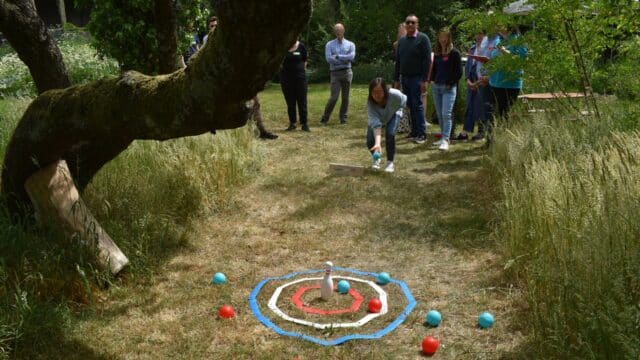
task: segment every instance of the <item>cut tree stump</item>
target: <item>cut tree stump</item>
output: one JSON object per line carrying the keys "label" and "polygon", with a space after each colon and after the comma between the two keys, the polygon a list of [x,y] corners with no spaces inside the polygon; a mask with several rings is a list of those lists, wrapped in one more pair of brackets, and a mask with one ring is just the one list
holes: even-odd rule
{"label": "cut tree stump", "polygon": [[25,183],[25,188],[34,206],[37,221],[42,225],[50,225],[59,226],[68,237],[78,236],[85,245],[91,247],[97,247],[98,262],[101,267],[108,270],[114,275],[118,273],[129,264],[129,260],[110,237],[103,229],[80,198],[79,193],[72,179],[66,162],[62,160],[51,164],[30,176]]}
{"label": "cut tree stump", "polygon": [[330,170],[336,175],[359,176],[364,175],[364,166],[351,165],[332,163],[330,163]]}

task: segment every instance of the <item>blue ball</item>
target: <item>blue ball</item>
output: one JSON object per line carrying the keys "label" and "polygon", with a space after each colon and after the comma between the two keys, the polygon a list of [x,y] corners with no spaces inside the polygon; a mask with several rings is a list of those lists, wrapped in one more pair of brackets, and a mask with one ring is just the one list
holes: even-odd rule
{"label": "blue ball", "polygon": [[494,322],[494,318],[493,317],[490,313],[485,311],[479,315],[478,322],[479,326],[484,329],[492,326]]}
{"label": "blue ball", "polygon": [[391,278],[389,274],[385,272],[382,272],[378,274],[377,279],[377,283],[381,285],[385,285],[390,282]]}
{"label": "blue ball", "polygon": [[441,323],[442,317],[440,313],[436,310],[430,310],[427,314],[426,316],[426,320],[427,324],[431,326],[436,327]]}
{"label": "blue ball", "polygon": [[381,159],[381,155],[380,152],[376,151],[372,153],[373,160],[374,160],[378,161],[377,160]]}
{"label": "blue ball", "polygon": [[212,279],[212,283],[215,284],[222,284],[226,282],[227,280],[226,276],[222,273],[218,272],[219,273],[215,273]]}
{"label": "blue ball", "polygon": [[338,282],[337,288],[339,293],[343,294],[347,294],[350,288],[350,286],[349,282],[345,280],[342,280]]}

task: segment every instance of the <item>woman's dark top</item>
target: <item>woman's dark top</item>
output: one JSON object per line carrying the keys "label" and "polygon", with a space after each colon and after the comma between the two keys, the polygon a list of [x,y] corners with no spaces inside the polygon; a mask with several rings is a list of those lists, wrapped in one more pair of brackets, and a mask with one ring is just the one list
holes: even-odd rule
{"label": "woman's dark top", "polygon": [[304,65],[307,60],[307,51],[303,43],[299,42],[297,49],[293,51],[288,51],[286,55],[282,65],[281,76],[290,77],[294,77],[305,76],[305,67]]}
{"label": "woman's dark top", "polygon": [[437,84],[456,85],[462,76],[462,64],[460,52],[454,47],[448,55],[435,54],[434,59],[434,64],[432,72],[431,80]]}

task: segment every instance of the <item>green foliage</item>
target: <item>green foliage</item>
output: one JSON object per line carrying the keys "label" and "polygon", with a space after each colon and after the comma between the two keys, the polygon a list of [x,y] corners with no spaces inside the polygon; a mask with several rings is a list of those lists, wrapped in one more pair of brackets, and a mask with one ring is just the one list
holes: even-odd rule
{"label": "green foliage", "polygon": [[[160,51],[160,46],[157,34],[153,9],[155,1],[149,0],[134,0],[130,1],[106,0],[76,0],[82,4],[92,6],[91,18],[87,27],[94,38],[94,44],[100,53],[116,59],[124,70],[136,70],[149,74],[157,74]],[[188,47],[193,37],[193,33],[205,31],[206,27],[206,20],[209,14],[208,3],[202,0],[181,0],[177,9],[178,21],[177,31],[178,37],[178,52],[180,53]]]}
{"label": "green foliage", "polygon": [[[528,16],[508,15],[501,12],[502,3],[476,10],[465,10],[455,20],[461,22],[461,29],[469,35],[480,29],[486,29],[492,34],[497,24],[518,25],[525,30],[523,40],[530,49],[528,61],[524,64],[527,92],[574,91],[583,89],[583,81],[590,81],[593,76],[593,88],[600,93],[614,93],[622,97],[630,98],[637,97],[640,81],[638,76],[628,76],[638,58],[638,35],[640,31],[640,3],[632,0],[607,1],[603,0],[577,1],[570,0],[558,1],[529,0],[536,8]],[[508,67],[508,64],[494,64],[494,69]],[[584,63],[585,71],[583,72],[578,63]],[[492,15],[487,15],[488,10],[492,11]]]}
{"label": "green foliage", "polygon": [[540,357],[593,359],[610,358],[634,358],[640,351],[640,338],[638,334],[640,319],[640,227],[634,217],[640,210],[640,186],[637,180],[640,174],[640,111],[630,103],[615,102],[605,107],[605,116],[599,121],[591,117],[572,121],[565,116],[567,109],[557,109],[549,115],[524,120],[498,132],[493,150],[493,156],[500,174],[502,194],[496,238],[501,239],[504,247],[508,274],[527,289],[526,296],[531,310],[523,314],[533,330],[530,346],[526,351]]}
{"label": "green foliage", "polygon": [[[112,59],[98,55],[95,49],[89,45],[89,38],[86,32],[80,30],[76,31],[68,31],[62,34],[57,40],[58,45],[63,55],[63,58],[73,84],[82,84],[108,76],[114,76],[118,74],[118,67],[116,62]],[[5,97],[12,96],[34,96],[37,92],[32,78],[26,65],[20,60],[15,52],[12,51],[0,58],[0,95]],[[4,45],[9,49],[8,45]]]}

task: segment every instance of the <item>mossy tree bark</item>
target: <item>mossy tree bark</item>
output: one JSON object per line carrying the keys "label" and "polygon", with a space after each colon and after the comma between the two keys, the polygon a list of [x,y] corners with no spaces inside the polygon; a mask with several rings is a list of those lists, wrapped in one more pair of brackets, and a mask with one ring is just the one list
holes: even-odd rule
{"label": "mossy tree bark", "polygon": [[188,67],[169,74],[152,77],[131,71],[116,79],[107,79],[63,89],[47,91],[34,100],[21,119],[7,147],[2,174],[2,193],[7,197],[10,211],[20,213],[20,209],[31,209],[28,197],[24,189],[25,180],[37,171],[61,159],[66,159],[80,190],[84,188],[99,169],[125,149],[136,139],[148,139],[163,140],[244,126],[249,112],[244,103],[254,97],[277,70],[286,51],[295,40],[308,20],[311,10],[311,1],[288,0],[252,1],[219,1],[217,12],[220,24],[207,43],[190,61]]}
{"label": "mossy tree bark", "polygon": [[49,33],[44,23],[38,15],[33,0],[0,0],[0,29],[20,58],[28,67],[33,78],[39,93],[52,89],[65,88],[71,85],[68,74],[59,49]]}

